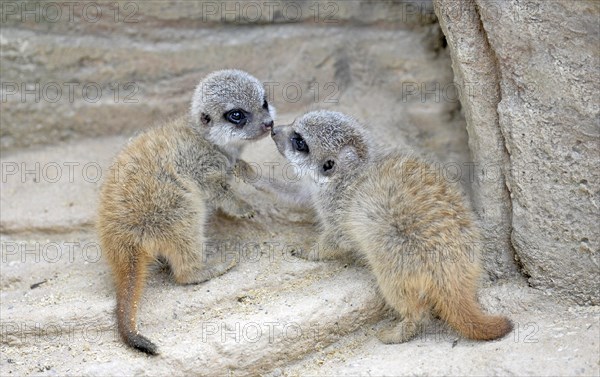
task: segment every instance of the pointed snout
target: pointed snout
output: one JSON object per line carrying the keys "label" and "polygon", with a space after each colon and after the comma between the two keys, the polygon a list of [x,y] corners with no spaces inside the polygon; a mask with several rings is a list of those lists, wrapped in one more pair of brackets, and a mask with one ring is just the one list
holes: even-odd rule
{"label": "pointed snout", "polygon": [[283,126],[279,126],[277,127],[273,127],[271,130],[271,137],[275,137],[281,130]]}
{"label": "pointed snout", "polygon": [[274,126],[274,124],[273,120],[270,120],[263,123],[263,128],[265,132],[271,130],[271,133]]}

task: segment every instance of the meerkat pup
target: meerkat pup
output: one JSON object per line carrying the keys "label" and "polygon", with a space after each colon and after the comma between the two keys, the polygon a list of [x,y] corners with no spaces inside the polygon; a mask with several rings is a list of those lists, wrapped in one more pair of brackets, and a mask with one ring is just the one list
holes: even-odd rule
{"label": "meerkat pup", "polygon": [[168,262],[175,280],[179,284],[199,283],[221,274],[234,265],[230,262],[207,266],[203,248],[205,239],[204,228],[207,217],[213,209],[218,208],[230,215],[241,218],[253,217],[254,212],[250,205],[236,195],[230,187],[231,178],[240,165],[246,166],[238,158],[243,146],[252,141],[265,137],[273,127],[274,109],[268,104],[263,85],[255,78],[244,72],[236,70],[224,70],[211,73],[197,85],[191,104],[191,118],[174,120],[160,127],[151,129],[135,138],[118,154],[101,189],[97,229],[102,249],[113,271],[117,296],[117,319],[119,332],[126,344],[148,354],[157,354],[157,346],[137,332],[136,315],[149,264],[161,256]]}
{"label": "meerkat pup", "polygon": [[289,125],[273,128],[271,135],[280,153],[301,170],[302,176],[308,178],[313,204],[318,214],[322,230],[318,245],[318,253],[300,255],[312,259],[346,258],[363,260],[373,272],[386,302],[399,313],[402,319],[397,325],[377,332],[378,338],[385,343],[401,343],[414,337],[427,322],[432,313],[439,316],[465,337],[478,340],[490,340],[502,337],[512,330],[512,323],[505,317],[485,314],[478,303],[476,296],[481,273],[479,233],[472,214],[458,188],[442,179],[428,162],[394,151],[379,151],[372,143],[364,128],[353,118],[337,112],[319,111],[306,114]]}

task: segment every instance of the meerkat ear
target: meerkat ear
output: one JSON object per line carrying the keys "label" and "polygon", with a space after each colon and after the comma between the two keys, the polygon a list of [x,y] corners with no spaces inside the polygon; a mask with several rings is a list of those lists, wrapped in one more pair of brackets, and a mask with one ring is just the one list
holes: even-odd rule
{"label": "meerkat ear", "polygon": [[335,171],[335,162],[332,158],[328,158],[323,161],[323,162],[321,166],[321,174],[325,176],[329,176],[333,174]]}
{"label": "meerkat ear", "polygon": [[204,125],[208,125],[210,123],[211,119],[209,115],[205,113],[201,113],[200,118],[201,123]]}
{"label": "meerkat ear", "polygon": [[340,150],[339,155],[340,160],[346,165],[348,164],[352,164],[357,162],[361,159],[360,158],[359,154],[355,147],[351,145],[346,145]]}

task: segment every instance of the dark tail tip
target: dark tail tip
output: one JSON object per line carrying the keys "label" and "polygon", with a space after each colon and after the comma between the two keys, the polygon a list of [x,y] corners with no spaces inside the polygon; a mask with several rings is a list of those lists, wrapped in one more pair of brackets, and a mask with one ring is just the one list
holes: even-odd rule
{"label": "dark tail tip", "polygon": [[514,327],[513,322],[509,319],[505,317],[504,318],[504,324],[503,335],[501,336],[504,336],[512,331]]}
{"label": "dark tail tip", "polygon": [[130,333],[123,336],[125,341],[129,346],[147,354],[154,356],[159,354],[157,346],[145,337],[139,334],[134,333]]}
{"label": "dark tail tip", "polygon": [[495,339],[501,338],[505,336],[513,330],[513,324],[511,320],[506,317],[500,316],[496,316],[496,325],[492,329],[492,335],[490,340]]}

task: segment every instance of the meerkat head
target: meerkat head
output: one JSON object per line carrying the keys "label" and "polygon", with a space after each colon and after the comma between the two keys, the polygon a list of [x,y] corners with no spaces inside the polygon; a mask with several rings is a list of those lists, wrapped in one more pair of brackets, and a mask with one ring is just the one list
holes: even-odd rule
{"label": "meerkat head", "polygon": [[266,136],[272,128],[276,109],[269,105],[263,85],[259,80],[247,73],[239,70],[221,70],[212,73],[205,77],[197,86],[191,104],[191,114],[192,124],[203,132],[206,138],[214,144],[224,147],[241,147],[245,141],[256,140]]}
{"label": "meerkat head", "polygon": [[325,183],[336,177],[346,177],[346,173],[354,171],[367,163],[369,156],[369,139],[363,128],[358,121],[347,115],[338,112],[328,111],[314,111],[297,118],[292,124],[273,128],[271,135],[280,153],[299,168],[302,176],[309,176],[317,183]]}

